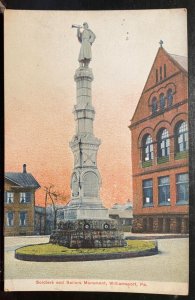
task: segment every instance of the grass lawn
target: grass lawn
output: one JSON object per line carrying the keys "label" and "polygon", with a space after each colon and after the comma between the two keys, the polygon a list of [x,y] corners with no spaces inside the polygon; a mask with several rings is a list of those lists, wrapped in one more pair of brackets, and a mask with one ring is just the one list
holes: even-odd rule
{"label": "grass lawn", "polygon": [[141,251],[155,248],[155,242],[153,241],[131,240],[132,241],[127,241],[127,246],[123,247],[107,248],[94,248],[70,249],[63,246],[61,246],[54,244],[49,243],[27,246],[20,248],[16,250],[16,253],[20,254],[41,255],[49,256],[54,255],[67,255],[96,254],[100,254],[128,252]]}

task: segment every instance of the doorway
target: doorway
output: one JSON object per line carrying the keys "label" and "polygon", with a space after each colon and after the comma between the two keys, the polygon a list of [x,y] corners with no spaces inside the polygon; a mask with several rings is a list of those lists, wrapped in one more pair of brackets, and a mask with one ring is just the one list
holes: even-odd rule
{"label": "doorway", "polygon": [[176,218],[176,231],[177,233],[181,233],[181,232],[182,218]]}
{"label": "doorway", "polygon": [[147,231],[149,232],[153,232],[153,218],[149,217],[151,218],[148,218],[148,230]]}
{"label": "doorway", "polygon": [[170,219],[169,218],[165,218],[164,221],[165,222],[164,227],[164,231],[165,233],[169,233],[170,231]]}
{"label": "doorway", "polygon": [[161,232],[159,233],[163,232],[163,218],[158,218],[158,232]]}

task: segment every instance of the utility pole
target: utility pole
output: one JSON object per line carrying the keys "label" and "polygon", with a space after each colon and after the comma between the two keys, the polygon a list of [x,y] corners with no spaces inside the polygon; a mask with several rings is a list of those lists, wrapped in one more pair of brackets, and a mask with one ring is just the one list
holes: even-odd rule
{"label": "utility pole", "polygon": [[46,186],[45,191],[46,191],[45,198],[45,205],[44,220],[44,233],[46,236],[46,226],[47,212],[46,210],[47,206],[47,199],[48,193],[48,189]]}
{"label": "utility pole", "polygon": [[45,198],[45,206],[44,221],[44,233],[46,236],[47,230],[47,204],[48,194],[50,194],[50,190],[53,186],[54,185],[50,185],[48,189],[48,187],[45,187],[45,193],[46,191]]}

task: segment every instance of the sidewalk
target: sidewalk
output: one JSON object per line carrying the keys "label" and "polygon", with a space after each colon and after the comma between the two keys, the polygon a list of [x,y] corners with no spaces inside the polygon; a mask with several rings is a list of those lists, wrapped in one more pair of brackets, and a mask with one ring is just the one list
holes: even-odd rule
{"label": "sidewalk", "polygon": [[146,240],[157,239],[164,239],[181,238],[185,238],[189,237],[189,234],[180,234],[168,233],[170,234],[164,233],[138,233],[124,232],[125,238],[129,240],[138,240],[142,239]]}

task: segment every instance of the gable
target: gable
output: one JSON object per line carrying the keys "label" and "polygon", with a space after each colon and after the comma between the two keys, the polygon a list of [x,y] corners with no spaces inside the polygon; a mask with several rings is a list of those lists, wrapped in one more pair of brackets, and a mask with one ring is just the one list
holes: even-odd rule
{"label": "gable", "polygon": [[161,86],[164,85],[172,78],[176,75],[181,73],[187,76],[187,58],[177,55],[172,55],[165,51],[164,47],[160,47],[155,58],[149,74],[143,90],[137,106],[133,116],[131,122],[132,123],[138,119],[140,119],[140,116],[147,117],[149,112],[151,112],[149,107],[146,107],[146,103],[148,103],[148,93],[152,93],[153,89],[160,90]]}
{"label": "gable", "polygon": [[178,72],[184,71],[184,69],[178,62],[172,54],[171,56],[168,52],[167,53],[163,47],[160,47],[158,51],[151,69],[148,78],[144,87],[143,92],[144,92],[158,84],[162,81],[165,80],[171,76]]}

